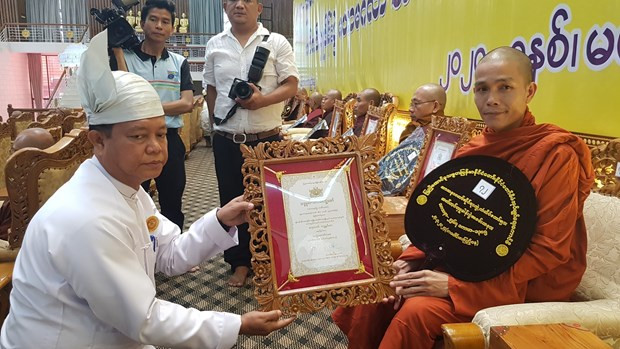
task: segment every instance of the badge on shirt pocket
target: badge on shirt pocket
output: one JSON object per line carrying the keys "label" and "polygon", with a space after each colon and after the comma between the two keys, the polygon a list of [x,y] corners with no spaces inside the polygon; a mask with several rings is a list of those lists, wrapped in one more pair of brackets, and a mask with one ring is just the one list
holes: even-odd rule
{"label": "badge on shirt pocket", "polygon": [[159,224],[159,219],[155,216],[151,216],[147,218],[146,222],[149,233],[153,233],[158,228]]}
{"label": "badge on shirt pocket", "polygon": [[168,79],[173,80],[177,78],[178,78],[179,73],[177,72],[179,71],[168,71],[168,76],[167,74]]}

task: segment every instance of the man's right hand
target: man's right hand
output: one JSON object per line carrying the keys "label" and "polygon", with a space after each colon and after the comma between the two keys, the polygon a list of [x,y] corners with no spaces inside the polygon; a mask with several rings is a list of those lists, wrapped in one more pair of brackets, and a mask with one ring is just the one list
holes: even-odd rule
{"label": "man's right hand", "polygon": [[280,310],[266,312],[254,311],[241,315],[241,325],[239,333],[245,335],[249,335],[251,336],[256,335],[265,336],[276,330],[278,330],[287,326],[294,321],[296,317],[292,317],[285,319],[281,319],[282,314]]}

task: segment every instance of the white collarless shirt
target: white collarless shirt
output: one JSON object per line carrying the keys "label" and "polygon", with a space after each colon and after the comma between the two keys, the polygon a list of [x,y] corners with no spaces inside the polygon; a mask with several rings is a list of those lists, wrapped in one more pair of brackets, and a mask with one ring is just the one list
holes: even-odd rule
{"label": "white collarless shirt", "polygon": [[[112,178],[96,159],[92,158],[82,164],[71,179],[56,192],[35,215],[29,225],[13,273],[13,287],[10,298],[10,312],[1,330],[0,348],[89,348],[106,349],[149,348],[153,345],[178,348],[231,348],[236,342],[241,322],[239,315],[227,313],[196,310],[156,298],[154,272],[158,271],[170,275],[178,275],[218,253],[237,244],[236,227],[227,232],[221,227],[213,210],[194,223],[186,234],[181,235],[178,227],[159,213],[150,197],[141,187],[137,191]],[[149,230],[146,221],[155,222]]]}

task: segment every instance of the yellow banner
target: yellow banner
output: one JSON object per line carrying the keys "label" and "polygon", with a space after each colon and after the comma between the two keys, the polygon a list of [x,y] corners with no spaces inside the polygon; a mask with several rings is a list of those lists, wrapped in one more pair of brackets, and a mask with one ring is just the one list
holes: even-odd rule
{"label": "yellow banner", "polygon": [[485,53],[498,46],[512,46],[525,52],[532,60],[539,89],[530,107],[539,122],[550,122],[572,131],[620,137],[620,0],[572,1],[506,0],[295,0],[295,20],[294,46],[303,86],[323,92],[331,88],[338,88],[345,94],[373,86],[382,92],[390,92],[400,97],[399,109],[407,110],[411,96],[417,86],[430,82],[440,83],[448,92],[446,114],[451,115],[479,118],[474,102],[472,88],[473,72],[478,61]]}

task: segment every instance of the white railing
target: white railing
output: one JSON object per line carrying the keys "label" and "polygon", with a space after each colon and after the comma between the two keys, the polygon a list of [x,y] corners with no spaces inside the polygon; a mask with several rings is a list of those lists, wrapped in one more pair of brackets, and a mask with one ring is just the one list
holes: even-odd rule
{"label": "white railing", "polygon": [[40,42],[63,43],[79,43],[87,39],[88,29],[88,25],[72,24],[47,24],[25,23],[7,23],[4,28],[0,37],[0,41],[9,42]]}
{"label": "white railing", "polygon": [[[175,33],[169,38],[168,42],[168,46],[177,46],[200,45],[206,45],[210,38],[216,35],[211,33],[187,33],[183,34],[179,33]],[[145,39],[143,33],[136,33],[141,40]]]}
{"label": "white railing", "polygon": [[168,45],[167,48],[170,52],[174,52],[183,56],[189,60],[204,60],[206,49],[206,45],[196,46],[176,46]]}

